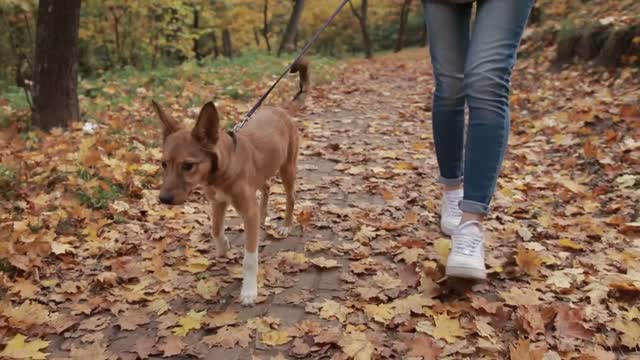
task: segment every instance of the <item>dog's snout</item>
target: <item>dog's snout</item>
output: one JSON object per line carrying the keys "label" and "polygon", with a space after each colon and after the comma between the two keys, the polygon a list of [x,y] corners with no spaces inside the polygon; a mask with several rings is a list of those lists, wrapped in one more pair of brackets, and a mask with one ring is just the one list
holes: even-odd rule
{"label": "dog's snout", "polygon": [[159,197],[160,202],[164,204],[172,204],[174,200],[174,196],[170,194],[162,193],[161,193]]}

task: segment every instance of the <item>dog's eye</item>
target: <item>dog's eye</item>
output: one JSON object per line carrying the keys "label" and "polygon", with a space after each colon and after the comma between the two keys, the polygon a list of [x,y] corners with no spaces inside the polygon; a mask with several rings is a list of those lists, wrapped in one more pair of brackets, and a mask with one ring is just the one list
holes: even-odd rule
{"label": "dog's eye", "polygon": [[186,162],[188,163],[183,163],[182,166],[183,171],[191,171],[193,169],[194,165],[194,163],[190,163]]}
{"label": "dog's eye", "polygon": [[163,161],[162,160],[161,165],[163,169],[166,169],[167,166],[167,162],[165,161]]}

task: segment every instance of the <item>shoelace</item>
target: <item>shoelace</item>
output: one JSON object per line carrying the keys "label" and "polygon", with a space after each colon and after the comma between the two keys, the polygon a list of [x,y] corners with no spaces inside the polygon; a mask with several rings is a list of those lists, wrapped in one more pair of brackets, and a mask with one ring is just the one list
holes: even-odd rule
{"label": "shoelace", "polygon": [[453,251],[461,253],[465,255],[472,255],[476,253],[479,248],[482,248],[482,238],[479,236],[475,236],[464,234],[457,234],[453,243]]}

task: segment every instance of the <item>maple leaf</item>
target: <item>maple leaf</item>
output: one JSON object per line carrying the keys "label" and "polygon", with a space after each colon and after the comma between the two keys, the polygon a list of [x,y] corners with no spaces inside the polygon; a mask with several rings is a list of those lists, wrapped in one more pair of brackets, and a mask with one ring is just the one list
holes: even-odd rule
{"label": "maple leaf", "polygon": [[572,240],[567,238],[564,238],[559,240],[559,244],[564,247],[567,248],[577,250],[583,250],[584,248],[584,246],[577,243]]}
{"label": "maple leaf", "polygon": [[30,298],[34,298],[36,294],[40,291],[40,288],[34,284],[29,280],[20,278],[11,285],[11,292],[17,294],[24,299]]}
{"label": "maple leaf", "polygon": [[111,354],[107,350],[107,345],[100,342],[96,342],[88,346],[77,347],[74,345],[72,345],[70,353],[70,358],[73,360],[84,360],[88,359],[95,360],[110,360]]}
{"label": "maple leaf", "polygon": [[373,358],[374,350],[374,346],[368,339],[365,333],[358,331],[353,331],[347,333],[343,335],[338,344],[342,349],[345,353],[355,360],[369,360]]}
{"label": "maple leaf", "polygon": [[332,259],[326,259],[323,257],[319,257],[317,258],[313,258],[309,261],[313,264],[321,268],[330,268],[341,267],[341,266],[336,260]]}
{"label": "maple leaf", "polygon": [[165,338],[164,337],[164,341],[159,344],[157,348],[163,353],[163,357],[172,357],[181,354],[186,345],[181,338],[177,336],[172,335]]}
{"label": "maple leaf", "polygon": [[195,274],[203,272],[207,270],[210,264],[209,260],[201,256],[194,256],[188,258],[187,264],[183,266],[179,269]]}
{"label": "maple leaf", "polygon": [[18,329],[28,329],[35,325],[40,325],[52,320],[52,318],[47,307],[39,303],[28,301],[26,301],[17,307],[10,307],[4,311],[4,315],[8,318],[9,325]]}
{"label": "maple leaf", "polygon": [[451,248],[451,241],[448,239],[437,239],[434,244],[434,248],[438,256],[438,260],[442,265],[446,265],[447,261]]}
{"label": "maple leaf", "polygon": [[187,315],[179,318],[178,323],[179,326],[173,329],[173,333],[178,336],[185,336],[192,330],[196,329],[200,329],[203,319],[206,313],[206,311],[197,312],[191,309]]}
{"label": "maple leaf", "polygon": [[391,277],[388,273],[384,272],[378,272],[372,279],[375,284],[379,287],[383,289],[388,290],[396,288],[401,286],[402,284],[401,280],[397,278]]}
{"label": "maple leaf", "polygon": [[407,264],[416,263],[419,259],[420,258],[425,255],[425,251],[423,249],[417,248],[405,248],[393,259],[396,261],[404,260]]}
{"label": "maple leaf", "polygon": [[534,305],[542,303],[539,299],[540,293],[532,289],[522,289],[513,287],[507,292],[499,292],[499,295],[505,300],[507,304],[512,305]]}
{"label": "maple leaf", "polygon": [[2,352],[0,352],[0,357],[3,357],[15,359],[33,359],[38,360],[45,359],[49,355],[46,353],[42,353],[40,350],[48,347],[49,341],[37,340],[30,342],[26,342],[26,337],[21,334],[16,334],[12,339],[7,342],[6,346]]}
{"label": "maple leaf", "polygon": [[134,258],[130,256],[127,256],[118,258],[111,263],[111,267],[112,271],[116,273],[120,278],[127,280],[138,278],[142,277],[144,274],[140,268],[138,261]]}
{"label": "maple leaf", "polygon": [[310,267],[309,259],[303,254],[291,251],[278,252],[277,259],[278,269],[284,273],[288,273],[297,272],[305,270]]}
{"label": "maple leaf", "polygon": [[83,330],[90,330],[92,331],[101,330],[109,326],[110,318],[105,315],[97,315],[83,321],[79,324],[78,329]]}
{"label": "maple leaf", "polygon": [[313,252],[317,252],[329,249],[332,247],[333,243],[329,241],[323,240],[311,240],[313,241],[306,242],[304,246],[305,250],[306,251]]}
{"label": "maple leaf", "polygon": [[407,356],[416,357],[422,357],[423,360],[437,360],[442,352],[443,351],[441,347],[439,347],[437,343],[427,336],[422,334],[415,334],[406,344],[410,350],[407,354]]}
{"label": "maple leaf", "polygon": [[559,304],[556,308],[557,314],[555,322],[557,331],[560,336],[580,338],[585,340],[593,338],[594,332],[586,327],[583,323],[583,313],[581,308],[572,308],[567,304]]}
{"label": "maple leaf", "polygon": [[392,302],[392,306],[396,309],[395,310],[396,315],[401,314],[408,314],[412,313],[419,314],[424,314],[423,307],[428,306],[433,304],[435,302],[430,298],[424,296],[420,294],[414,294],[406,297],[397,299]]}
{"label": "maple leaf", "polygon": [[368,304],[364,306],[364,311],[368,316],[381,323],[386,324],[395,316],[395,310],[393,304],[382,304],[378,305]]}
{"label": "maple leaf", "polygon": [[135,330],[139,325],[146,324],[150,321],[149,315],[143,310],[139,309],[132,309],[124,312],[118,315],[118,324],[122,330]]}
{"label": "maple leaf", "polygon": [[456,318],[453,319],[448,317],[446,314],[435,316],[434,320],[435,324],[435,328],[433,332],[433,336],[438,339],[443,339],[449,343],[455,342],[457,337],[461,337],[465,335],[464,330],[460,326],[459,320]]}
{"label": "maple leaf", "polygon": [[546,349],[544,348],[536,349],[532,349],[530,344],[528,340],[520,340],[514,344],[510,346],[510,360],[543,360]]}
{"label": "maple leaf", "polygon": [[354,240],[356,240],[356,241],[364,244],[368,244],[370,240],[372,240],[380,233],[374,228],[366,225],[362,225],[360,229],[354,236]]}
{"label": "maple leaf", "polygon": [[251,339],[251,333],[249,329],[245,327],[230,327],[226,326],[219,329],[216,334],[204,337],[202,341],[210,347],[220,346],[224,348],[230,349],[236,346],[236,344],[243,348],[247,347]]}
{"label": "maple leaf", "polygon": [[154,312],[158,315],[161,315],[166,312],[171,308],[169,304],[163,299],[156,299],[149,303],[148,308],[150,311]]}
{"label": "maple leaf", "polygon": [[215,313],[213,315],[209,315],[205,320],[208,326],[213,328],[236,324],[238,321],[237,316],[239,315],[235,312],[228,309],[227,311]]}
{"label": "maple leaf", "polygon": [[145,336],[140,337],[136,339],[135,344],[132,349],[132,352],[136,353],[141,359],[145,359],[149,357],[149,355],[155,352],[154,347],[158,339],[154,336]]}
{"label": "maple leaf", "polygon": [[353,311],[353,310],[339,303],[329,299],[325,299],[325,300],[321,305],[320,312],[320,316],[325,319],[337,318],[340,322],[344,322],[346,320],[346,316]]}
{"label": "maple leaf", "polygon": [[262,332],[261,341],[262,343],[269,346],[277,346],[285,344],[291,341],[291,337],[289,333],[285,330],[276,330],[270,329],[263,333]]}
{"label": "maple leaf", "polygon": [[220,287],[219,282],[215,279],[204,279],[197,282],[196,287],[196,293],[206,300],[211,300],[218,294]]}
{"label": "maple leaf", "polygon": [[517,249],[516,262],[522,271],[530,275],[536,275],[542,263],[542,259],[541,259],[536,251],[528,249],[521,245],[519,245]]}
{"label": "maple leaf", "polygon": [[621,332],[622,333],[621,340],[622,344],[630,349],[636,348],[640,346],[640,326],[637,322],[626,320],[621,319],[617,319],[612,323],[611,327]]}

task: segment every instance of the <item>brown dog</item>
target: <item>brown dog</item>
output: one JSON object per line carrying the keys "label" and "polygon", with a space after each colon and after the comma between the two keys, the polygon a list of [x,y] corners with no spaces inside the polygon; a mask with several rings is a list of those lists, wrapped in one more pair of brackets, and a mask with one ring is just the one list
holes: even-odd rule
{"label": "brown dog", "polygon": [[[212,205],[212,236],[215,243],[218,256],[224,256],[229,248],[229,243],[224,234],[223,220],[227,207],[232,204],[243,220],[246,239],[243,266],[243,280],[240,299],[244,305],[254,304],[257,296],[258,242],[259,226],[265,222],[269,192],[269,179],[279,173],[286,193],[286,208],[284,222],[277,231],[285,237],[292,226],[299,140],[296,126],[285,110],[273,107],[261,108],[238,134],[224,132],[220,127],[219,115],[213,103],[209,102],[204,105],[192,130],[184,129],[154,101],[153,105],[163,124],[163,145],[162,166],[164,170],[164,179],[160,194],[160,201],[165,204],[183,204],[191,191],[197,185],[203,185],[207,197]],[[300,89],[291,105],[296,109],[306,93],[309,82],[307,62],[303,60],[295,64],[290,72],[300,72]],[[262,194],[261,203],[258,207],[256,194],[259,189]]]}

